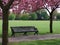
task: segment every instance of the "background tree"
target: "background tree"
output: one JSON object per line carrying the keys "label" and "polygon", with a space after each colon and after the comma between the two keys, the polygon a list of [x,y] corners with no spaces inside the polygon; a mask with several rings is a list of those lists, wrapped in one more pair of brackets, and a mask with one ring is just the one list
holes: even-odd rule
{"label": "background tree", "polygon": [[49,19],[49,15],[46,9],[41,9],[37,11],[36,10],[37,18],[38,16],[37,20],[45,20]]}
{"label": "background tree", "polygon": [[56,17],[58,21],[59,19],[60,21],[60,13],[57,13]]}
{"label": "background tree", "polygon": [[36,13],[35,12],[31,12],[33,13],[30,13],[30,20],[37,20],[37,18],[38,18]]}
{"label": "background tree", "polygon": [[[49,11],[50,17],[50,33],[53,33],[53,28],[52,30],[53,24],[52,26],[53,22],[53,13],[58,7],[59,9],[60,4],[60,0],[44,0],[45,7],[44,5],[45,9],[47,9],[48,13]],[[49,10],[50,7],[51,10]]]}
{"label": "background tree", "polygon": [[58,13],[57,8],[53,13],[53,20],[57,20],[57,17]]}

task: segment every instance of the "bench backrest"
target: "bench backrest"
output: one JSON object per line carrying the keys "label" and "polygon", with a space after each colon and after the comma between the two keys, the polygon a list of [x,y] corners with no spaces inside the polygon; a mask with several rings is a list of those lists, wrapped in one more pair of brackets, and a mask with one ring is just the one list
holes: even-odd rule
{"label": "bench backrest", "polygon": [[22,26],[20,27],[11,27],[13,33],[14,32],[33,32],[38,31],[36,30],[38,29],[33,26]]}

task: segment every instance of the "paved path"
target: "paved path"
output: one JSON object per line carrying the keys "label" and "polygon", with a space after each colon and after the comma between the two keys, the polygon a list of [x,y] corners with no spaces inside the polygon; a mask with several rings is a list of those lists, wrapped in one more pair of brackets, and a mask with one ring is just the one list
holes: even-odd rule
{"label": "paved path", "polygon": [[[60,38],[60,34],[48,34],[46,35],[33,35],[25,36],[21,36],[17,37],[16,35],[16,37],[12,37],[8,38],[9,42],[15,42],[24,41],[28,41],[39,40],[43,40],[52,39],[56,39]],[[2,42],[2,39],[0,37],[0,42]]]}

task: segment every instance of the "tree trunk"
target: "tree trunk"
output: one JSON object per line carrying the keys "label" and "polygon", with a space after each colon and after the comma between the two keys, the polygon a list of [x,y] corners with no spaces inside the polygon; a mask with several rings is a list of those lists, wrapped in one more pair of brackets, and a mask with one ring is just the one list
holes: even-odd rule
{"label": "tree trunk", "polygon": [[3,19],[2,30],[2,45],[8,45],[8,15],[9,11],[4,9],[2,10],[3,12]]}
{"label": "tree trunk", "polygon": [[53,12],[51,12],[50,15],[50,33],[53,33],[53,28],[52,30],[53,25],[53,21],[52,16]]}

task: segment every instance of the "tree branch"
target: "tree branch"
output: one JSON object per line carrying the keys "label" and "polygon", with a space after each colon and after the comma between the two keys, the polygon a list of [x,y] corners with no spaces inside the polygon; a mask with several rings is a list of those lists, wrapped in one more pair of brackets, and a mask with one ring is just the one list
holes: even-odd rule
{"label": "tree branch", "polygon": [[56,8],[60,8],[58,6],[60,5],[58,5],[60,2],[60,0],[55,4]]}
{"label": "tree branch", "polygon": [[[13,3],[15,0],[9,0],[9,2],[5,5],[9,10],[10,8],[10,7]],[[22,0],[20,0],[20,1],[21,1]]]}
{"label": "tree branch", "polygon": [[3,8],[4,6],[2,2],[2,0],[0,0],[0,7]]}
{"label": "tree branch", "polygon": [[45,8],[49,13],[50,15],[50,11],[46,8]]}
{"label": "tree branch", "polygon": [[12,4],[13,4],[14,0],[9,0],[9,2],[4,6],[7,7],[8,10]]}

